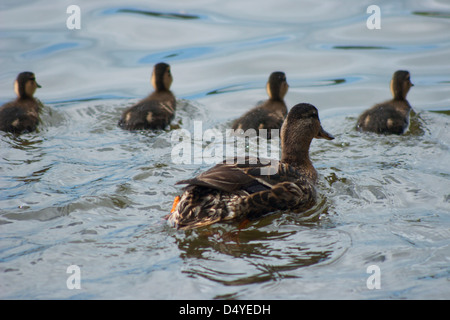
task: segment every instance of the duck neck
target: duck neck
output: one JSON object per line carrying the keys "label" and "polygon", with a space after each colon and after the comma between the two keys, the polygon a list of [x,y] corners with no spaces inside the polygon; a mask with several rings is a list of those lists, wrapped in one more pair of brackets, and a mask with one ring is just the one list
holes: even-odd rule
{"label": "duck neck", "polygon": [[26,94],[22,94],[24,95],[19,95],[17,98],[17,100],[34,100],[34,97]]}
{"label": "duck neck", "polygon": [[269,97],[269,101],[279,102],[283,102],[284,104],[284,100],[283,97],[282,97],[278,95],[274,95]]}
{"label": "duck neck", "polygon": [[158,97],[163,97],[164,99],[168,99],[172,97],[173,97],[173,93],[170,90],[166,89],[155,89],[151,94],[150,92],[149,98],[154,98],[160,96]]}
{"label": "duck neck", "polygon": [[400,95],[395,95],[392,100],[395,101],[406,101],[406,98],[404,96]]}
{"label": "duck neck", "polygon": [[282,143],[282,151],[281,162],[288,164],[294,167],[301,173],[306,176],[314,182],[316,181],[317,177],[317,173],[310,159],[309,154],[309,149],[311,141],[307,143],[299,144],[294,144]]}

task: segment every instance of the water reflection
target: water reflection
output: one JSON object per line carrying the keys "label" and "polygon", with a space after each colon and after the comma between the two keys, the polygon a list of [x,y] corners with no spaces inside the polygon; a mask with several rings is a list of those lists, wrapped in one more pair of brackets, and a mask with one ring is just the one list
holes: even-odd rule
{"label": "water reflection", "polygon": [[[221,223],[203,228],[174,233],[175,242],[180,250],[180,256],[185,262],[183,272],[193,277],[201,277],[226,286],[240,286],[284,279],[301,277],[299,270],[305,267],[330,263],[340,258],[351,245],[351,240],[348,234],[336,231],[319,217],[327,212],[328,206],[325,197],[320,197],[317,205],[303,214],[296,214],[291,212],[270,214],[260,219],[252,221],[244,227],[239,222]],[[237,259],[231,261],[227,256]]]}
{"label": "water reflection", "polygon": [[434,11],[413,11],[412,14],[422,16],[438,18],[450,18],[450,13],[446,12]]}
{"label": "water reflection", "polygon": [[357,51],[387,51],[385,50],[404,52],[414,52],[434,50],[443,46],[439,44],[408,45],[404,44],[404,45],[379,46],[369,45],[356,45],[348,44],[344,45],[328,44],[322,44],[314,46],[324,50],[334,50]]}
{"label": "water reflection", "polygon": [[[200,277],[229,286],[238,286],[277,280],[285,278],[294,278],[299,277],[297,270],[306,267],[336,260],[344,253],[350,244],[348,237],[333,230],[307,227],[293,228],[289,226],[279,226],[275,228],[269,225],[265,227],[259,226],[235,232],[232,228],[212,228],[202,231],[197,230],[177,235],[176,242],[181,252],[181,256],[186,262],[183,272],[195,277]],[[224,259],[223,255],[239,258],[235,260]]]}
{"label": "water reflection", "polygon": [[152,11],[134,8],[112,8],[103,10],[103,14],[107,14],[107,15],[120,13],[137,14],[152,17],[170,19],[193,20],[202,18],[202,16],[183,13],[161,12]]}
{"label": "water reflection", "polygon": [[12,133],[0,132],[0,136],[2,137],[2,142],[9,145],[12,148],[20,150],[35,150],[39,149],[43,141],[41,137],[34,133],[30,133],[21,135],[19,135]]}
{"label": "water reflection", "polygon": [[214,47],[200,46],[201,47],[182,48],[175,50],[160,52],[155,53],[144,56],[137,61],[140,64],[152,64],[156,61],[168,61],[172,62],[178,60],[183,60],[188,59],[199,58],[203,56],[211,54],[216,51]]}
{"label": "water reflection", "polygon": [[[266,37],[258,39],[243,40],[220,44],[216,44],[213,46],[195,46],[189,47],[185,46],[180,48],[149,54],[145,54],[144,56],[137,59],[138,64],[153,64],[157,61],[163,60],[169,62],[180,60],[186,60],[203,58],[204,59],[211,58],[228,54],[232,54],[247,49],[256,49],[261,48],[278,43],[287,42],[293,40],[294,36],[277,36],[273,37]],[[137,51],[128,54],[132,57],[137,55]],[[127,56],[122,53],[117,55]]]}
{"label": "water reflection", "polygon": [[384,46],[364,46],[358,45],[360,46],[352,45],[346,45],[348,46],[340,45],[336,45],[332,47],[334,48],[333,49],[353,50],[386,50],[391,48]]}
{"label": "water reflection", "polygon": [[28,60],[35,59],[39,59],[45,56],[51,55],[59,52],[68,51],[75,48],[79,48],[83,45],[79,42],[63,42],[59,43],[48,46],[31,51],[26,52],[21,55],[21,57]]}

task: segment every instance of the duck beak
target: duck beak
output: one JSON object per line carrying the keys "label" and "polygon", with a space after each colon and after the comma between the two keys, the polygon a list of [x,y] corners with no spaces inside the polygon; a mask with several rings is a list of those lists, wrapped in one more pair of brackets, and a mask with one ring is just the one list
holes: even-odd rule
{"label": "duck beak", "polygon": [[320,126],[320,130],[316,137],[317,138],[325,139],[330,140],[336,139],[334,137],[334,136],[327,132],[321,127]]}
{"label": "duck beak", "polygon": [[36,81],[36,84],[37,88],[41,88],[41,84],[40,86]]}

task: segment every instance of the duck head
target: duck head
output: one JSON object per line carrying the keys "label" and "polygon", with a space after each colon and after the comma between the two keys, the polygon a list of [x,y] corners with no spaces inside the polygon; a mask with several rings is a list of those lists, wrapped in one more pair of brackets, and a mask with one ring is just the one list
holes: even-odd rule
{"label": "duck head", "polygon": [[164,63],[159,63],[155,65],[153,69],[151,81],[152,85],[156,91],[170,90],[170,87],[173,81],[173,78],[170,70],[170,66],[168,64]]}
{"label": "duck head", "polygon": [[19,99],[32,98],[37,88],[41,88],[41,87],[36,81],[34,73],[30,72],[21,72],[17,77],[14,84],[14,90],[17,95]]}
{"label": "duck head", "polygon": [[410,81],[410,74],[408,71],[402,70],[397,70],[393,75],[392,79],[390,83],[390,88],[394,99],[406,99],[406,96],[411,87],[415,85]]}
{"label": "duck head", "polygon": [[318,111],[313,105],[305,103],[300,103],[291,108],[283,124],[281,131],[281,144],[282,154],[281,161],[295,165],[301,166],[305,163],[310,164],[309,155],[309,148],[313,138],[332,140],[335,138],[323,129],[319,118]]}
{"label": "duck head", "polygon": [[266,87],[267,92],[270,99],[279,100],[283,100],[285,96],[287,93],[289,86],[287,82],[285,73],[277,71],[278,72],[273,72],[269,77]]}

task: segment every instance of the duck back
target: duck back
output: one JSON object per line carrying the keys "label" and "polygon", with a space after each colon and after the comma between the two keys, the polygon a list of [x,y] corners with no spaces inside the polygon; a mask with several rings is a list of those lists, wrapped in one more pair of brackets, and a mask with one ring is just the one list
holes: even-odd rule
{"label": "duck back", "polygon": [[145,129],[158,130],[164,129],[173,119],[175,114],[176,102],[174,95],[169,91],[165,92],[154,92],[146,98],[135,105],[132,106],[124,111],[120,120],[119,121],[119,126],[127,130],[141,130]]}
{"label": "duck back", "polygon": [[22,133],[35,131],[40,121],[39,113],[40,109],[39,103],[33,98],[31,99],[18,99],[12,102],[8,103],[4,105],[0,108],[0,130],[5,132]]}
{"label": "duck back", "polygon": [[271,136],[271,130],[276,129],[280,130],[287,113],[287,107],[283,101],[270,101],[270,100],[250,110],[239,118],[234,121],[232,125],[233,130],[241,129],[245,131],[249,129],[255,129],[257,134],[259,129],[267,129],[267,134],[269,139]]}
{"label": "duck back", "polygon": [[409,123],[409,116],[411,107],[406,100],[391,100],[384,103],[378,104],[362,113],[357,122],[357,129],[360,131],[365,131],[383,134],[402,134],[407,130]]}
{"label": "duck back", "polygon": [[411,109],[412,109],[409,103],[406,99],[407,94],[410,89],[414,85],[411,81],[409,72],[405,70],[397,70],[393,75],[390,84],[390,88],[393,98],[394,99],[376,105],[362,113],[357,122],[356,129],[360,131],[366,131],[381,134],[403,134],[407,129],[409,125],[409,118]]}

